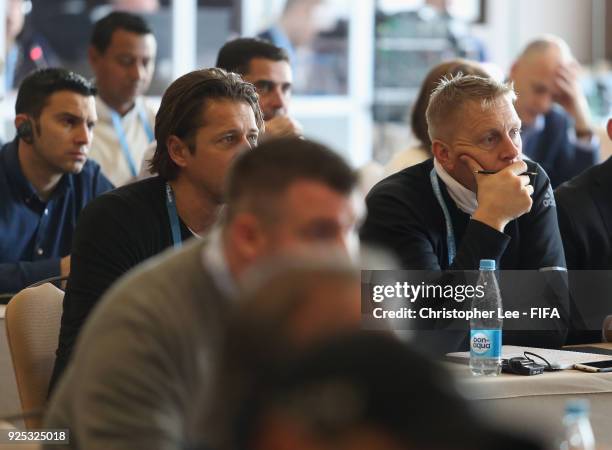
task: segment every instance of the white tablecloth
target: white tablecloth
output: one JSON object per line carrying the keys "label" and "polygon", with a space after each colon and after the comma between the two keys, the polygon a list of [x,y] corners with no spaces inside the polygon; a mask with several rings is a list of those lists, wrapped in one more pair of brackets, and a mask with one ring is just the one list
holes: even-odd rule
{"label": "white tablecloth", "polygon": [[[455,376],[461,393],[468,398],[476,401],[493,415],[497,416],[506,424],[512,424],[521,432],[530,432],[557,440],[561,435],[565,403],[571,398],[587,398],[591,404],[591,412],[590,417],[597,443],[599,448],[612,448],[612,373],[590,373],[574,370],[567,370],[556,372],[546,372],[542,375],[526,376],[503,374],[497,377],[472,377],[467,364],[445,363]],[[600,344],[604,348],[612,349],[612,344]]]}

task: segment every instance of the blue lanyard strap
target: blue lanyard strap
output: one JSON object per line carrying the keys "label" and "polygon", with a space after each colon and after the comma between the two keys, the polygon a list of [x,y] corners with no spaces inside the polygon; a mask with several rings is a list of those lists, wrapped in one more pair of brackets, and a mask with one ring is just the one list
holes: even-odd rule
{"label": "blue lanyard strap", "polygon": [[172,237],[173,243],[174,248],[181,248],[182,243],[179,220],[177,212],[175,198],[172,190],[169,184],[166,182],[166,206],[171,228]]}
{"label": "blue lanyard strap", "polygon": [[448,253],[448,265],[450,267],[456,256],[456,247],[453,227],[449,211],[443,198],[439,182],[435,168],[432,168],[430,175],[430,179],[433,191],[443,212],[446,226],[446,233]]}
{"label": "blue lanyard strap", "polygon": [[[138,173],[135,163],[132,157],[125,133],[121,121],[121,116],[115,111],[111,109],[111,115],[113,126],[118,137],[123,153],[128,165],[131,174],[134,178]],[[142,123],[149,142],[154,141],[154,134],[148,122],[144,109],[140,107],[137,107],[137,113]]]}
{"label": "blue lanyard strap", "polygon": [[140,107],[137,110],[140,119],[142,124],[149,143],[151,143],[154,139],[154,133],[148,121],[144,108]]}

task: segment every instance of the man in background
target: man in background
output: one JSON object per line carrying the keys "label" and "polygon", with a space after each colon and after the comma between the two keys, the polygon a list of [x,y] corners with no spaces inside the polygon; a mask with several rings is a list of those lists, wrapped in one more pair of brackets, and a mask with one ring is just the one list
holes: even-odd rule
{"label": "man in background", "polygon": [[0,293],[14,293],[37,281],[56,276],[67,276],[70,271],[70,257],[73,233],[79,213],[89,201],[106,191],[112,189],[111,183],[101,174],[99,166],[88,158],[96,116],[94,98],[95,90],[89,82],[79,75],[62,69],[44,69],[27,76],[19,88],[15,105],[17,138],[0,149],[0,254]]}
{"label": "man in background", "polygon": [[[605,317],[611,313],[610,302],[604,298],[612,288],[612,281],[608,275],[612,265],[612,157],[606,161],[592,167],[569,181],[564,183],[555,190],[559,223],[569,274],[573,314],[577,318],[568,339],[569,343],[574,344],[598,342],[602,340],[601,327]],[[607,121],[607,135],[612,139],[612,118]]]}
{"label": "man in background", "polygon": [[255,85],[259,96],[259,101],[266,123],[265,136],[277,137],[302,134],[301,126],[287,114],[291,100],[293,75],[289,57],[285,50],[270,43],[259,39],[249,38],[238,38],[227,43],[220,49],[217,59],[216,66],[227,71],[239,73],[245,80]]}
{"label": "man in background", "polygon": [[43,36],[30,27],[24,28],[27,5],[24,0],[6,0],[5,45],[4,76],[4,91],[8,92],[18,87],[23,79],[31,72],[37,69],[49,67],[60,66],[57,56]]}
{"label": "man in background", "polygon": [[[559,223],[564,246],[568,269],[593,270],[608,270],[612,268],[612,157],[605,162],[593,167],[557,188],[555,194],[558,209]],[[607,121],[607,130],[608,136],[612,141],[612,118]]]}
{"label": "man in background", "polygon": [[556,36],[545,36],[529,43],[512,66],[510,76],[517,94],[515,107],[522,123],[523,150],[525,154],[542,165],[549,176],[553,189],[599,161],[599,143],[593,132],[587,101],[581,90],[578,79],[579,65],[574,58],[567,44]]}
{"label": "man in background", "polygon": [[[298,136],[302,134],[302,129],[298,122],[287,114],[291,99],[292,81],[292,71],[287,53],[282,49],[262,40],[250,38],[238,38],[225,44],[219,51],[216,67],[231,72],[240,74],[244,80],[253,84],[256,88],[265,124],[265,130],[259,139],[289,136]],[[149,163],[153,156],[156,146],[151,144],[145,153],[138,178],[144,178],[151,175]]]}
{"label": "man in background", "polygon": [[94,73],[98,92],[96,99],[96,107],[99,118],[99,125],[96,129],[91,155],[101,166],[104,173],[117,186],[124,185],[137,175],[147,146],[154,140],[153,128],[155,112],[142,97],[149,87],[153,75],[156,52],[156,40],[151,30],[144,20],[138,16],[124,12],[114,12],[95,23],[88,52],[89,62]]}
{"label": "man in background", "polygon": [[308,47],[314,40],[320,30],[320,25],[317,15],[318,9],[324,4],[324,0],[286,0],[282,13],[276,24],[259,34],[260,38],[273,43],[273,44],[286,50],[294,64],[296,59],[296,49],[302,47]]}

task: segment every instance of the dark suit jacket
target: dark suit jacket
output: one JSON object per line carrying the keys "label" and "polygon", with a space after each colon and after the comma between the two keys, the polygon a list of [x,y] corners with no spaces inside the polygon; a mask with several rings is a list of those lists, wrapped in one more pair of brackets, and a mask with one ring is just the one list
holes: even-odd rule
{"label": "dark suit jacket", "polygon": [[433,167],[433,159],[429,160],[389,176],[373,187],[366,199],[368,216],[360,231],[362,240],[369,244],[385,248],[396,254],[400,261],[402,269],[415,270],[478,270],[480,259],[496,259],[498,269],[511,270],[536,270],[546,267],[566,267],[559,233],[553,195],[547,175],[538,165],[531,161],[526,161],[530,171],[538,172],[534,182],[533,206],[531,212],[509,223],[503,233],[477,221],[470,220],[470,216],[459,209],[449,195],[444,184],[440,181],[441,191],[450,214],[456,240],[457,252],[454,262],[449,267],[446,230],[443,212],[436,199],[430,181],[430,173]]}
{"label": "dark suit jacket", "polygon": [[592,342],[601,340],[601,325],[606,315],[612,314],[612,298],[609,293],[612,292],[612,263],[612,158],[599,165],[592,167],[570,181],[563,184],[555,192],[560,229],[566,256],[567,266],[570,271],[570,285],[572,314],[575,323],[569,339],[569,343],[579,343]]}
{"label": "dark suit jacket", "polygon": [[548,175],[553,188],[570,179],[599,161],[599,145],[584,146],[578,145],[576,141],[571,139],[569,134],[573,127],[569,115],[559,107],[554,107],[545,116],[545,124],[542,130],[529,138],[523,140],[523,152],[542,166]]}
{"label": "dark suit jacket", "polygon": [[580,175],[560,186],[555,192],[558,208],[559,224],[566,256],[567,269],[612,269],[612,158],[605,162],[589,169]]}

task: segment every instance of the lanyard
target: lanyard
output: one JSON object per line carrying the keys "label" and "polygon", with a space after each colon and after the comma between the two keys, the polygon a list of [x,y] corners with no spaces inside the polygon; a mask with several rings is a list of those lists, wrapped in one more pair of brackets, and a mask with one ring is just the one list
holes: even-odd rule
{"label": "lanyard", "polygon": [[[118,137],[124,156],[126,159],[130,172],[133,177],[137,176],[138,172],[131,154],[125,133],[121,121],[120,115],[115,111],[111,109],[111,115],[113,126]],[[149,142],[150,144],[154,139],[154,134],[148,122],[144,109],[137,106],[137,113],[141,121]]]}
{"label": "lanyard", "polygon": [[430,175],[430,179],[433,191],[443,212],[446,226],[446,233],[448,253],[448,263],[450,267],[456,255],[456,247],[453,227],[449,211],[444,201],[435,168],[432,168]]}
{"label": "lanyard", "polygon": [[173,243],[174,248],[181,248],[182,243],[179,220],[177,212],[175,198],[172,190],[169,184],[166,182],[166,206],[171,228],[172,237]]}

